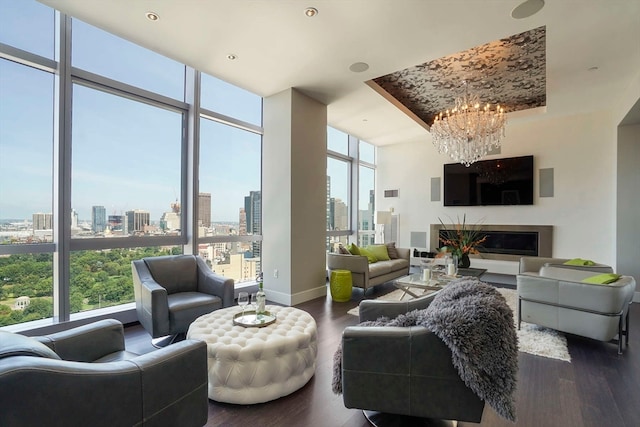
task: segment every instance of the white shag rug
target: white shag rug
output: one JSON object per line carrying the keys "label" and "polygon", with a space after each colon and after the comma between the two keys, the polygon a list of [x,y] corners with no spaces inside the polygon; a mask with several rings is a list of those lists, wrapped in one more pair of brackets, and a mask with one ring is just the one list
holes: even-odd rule
{"label": "white shag rug", "polygon": [[[568,351],[566,339],[564,335],[560,332],[533,324],[522,322],[520,330],[517,330],[519,351],[539,356],[570,362],[571,358]],[[514,311],[514,322],[517,329],[517,294],[516,290],[504,288],[496,288],[505,298],[509,306]],[[397,289],[376,299],[394,301],[410,299],[410,295],[405,295],[403,290]],[[348,311],[348,314],[359,316],[358,306]]]}

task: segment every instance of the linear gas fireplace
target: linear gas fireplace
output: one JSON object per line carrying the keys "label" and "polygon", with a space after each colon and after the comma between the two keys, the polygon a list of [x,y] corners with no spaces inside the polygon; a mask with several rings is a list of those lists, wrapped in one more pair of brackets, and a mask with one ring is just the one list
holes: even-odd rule
{"label": "linear gas fireplace", "polygon": [[[480,254],[474,256],[479,258],[500,260],[517,261],[522,256],[533,256],[552,257],[552,242],[553,226],[527,225],[488,225],[482,224],[482,233],[488,236],[481,249],[479,247]],[[443,236],[447,228],[441,224],[431,224],[430,236],[431,249],[443,246],[438,237]]]}

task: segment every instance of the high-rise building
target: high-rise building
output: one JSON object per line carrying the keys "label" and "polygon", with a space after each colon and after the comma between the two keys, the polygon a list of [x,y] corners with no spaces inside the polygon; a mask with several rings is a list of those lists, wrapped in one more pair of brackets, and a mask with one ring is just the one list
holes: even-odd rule
{"label": "high-rise building", "polygon": [[71,213],[71,228],[73,229],[78,228],[78,214],[76,210],[72,208]]}
{"label": "high-rise building", "polygon": [[32,216],[33,226],[33,230],[48,230],[52,229],[52,221],[53,217],[52,213],[33,213]]}
{"label": "high-rise building", "polygon": [[261,234],[261,191],[251,191],[249,196],[245,196],[245,210],[247,234]]}
{"label": "high-rise building", "polygon": [[244,208],[240,208],[239,213],[239,221],[238,234],[241,235],[247,235],[247,223],[246,212]]}
{"label": "high-rise building", "polygon": [[109,215],[108,218],[108,223],[109,229],[113,232],[124,232],[125,223],[123,215],[119,215],[113,214],[115,215]]}
{"label": "high-rise building", "polygon": [[98,206],[92,206],[92,219],[91,217],[92,225],[92,231],[95,233],[101,233],[105,231],[107,225],[106,220],[106,210],[104,206]]}
{"label": "high-rise building", "polygon": [[135,210],[131,211],[128,211],[125,213],[127,230],[126,228],[127,233],[144,232],[146,227],[150,225],[150,214],[148,211],[140,210]]}
{"label": "high-rise building", "polygon": [[[251,191],[249,196],[245,196],[245,211],[247,234],[252,235],[252,234],[259,235],[261,234],[261,191]],[[257,241],[252,243],[252,256],[258,258],[261,256],[261,242]],[[260,271],[260,263],[258,262],[257,267],[257,271]]]}
{"label": "high-rise building", "polygon": [[198,225],[207,228],[211,226],[211,193],[199,193],[198,200]]}
{"label": "high-rise building", "polygon": [[368,233],[360,233],[359,236],[360,244],[364,246],[365,245],[374,244],[374,220],[375,198],[375,194],[374,190],[369,190],[369,200],[368,204],[367,209],[363,209],[359,210],[359,218],[358,231],[371,231]]}
{"label": "high-rise building", "polygon": [[342,231],[350,229],[348,219],[348,212],[347,205],[339,198],[335,198],[333,201],[333,222],[334,230],[340,230]]}
{"label": "high-rise building", "polygon": [[160,219],[160,229],[164,231],[173,231],[181,229],[181,206],[177,200],[170,204],[171,210],[170,212],[164,212]]}
{"label": "high-rise building", "polygon": [[335,230],[335,205],[336,199],[334,198],[329,198],[327,201],[327,215],[326,213],[327,221],[327,230]]}
{"label": "high-rise building", "polygon": [[173,212],[164,212],[160,219],[160,228],[164,231],[173,231],[181,229],[180,214]]}
{"label": "high-rise building", "polygon": [[326,209],[326,216],[327,230],[334,230],[334,220],[333,211],[335,199],[331,197],[331,177],[327,175],[326,180],[326,198],[327,202]]}

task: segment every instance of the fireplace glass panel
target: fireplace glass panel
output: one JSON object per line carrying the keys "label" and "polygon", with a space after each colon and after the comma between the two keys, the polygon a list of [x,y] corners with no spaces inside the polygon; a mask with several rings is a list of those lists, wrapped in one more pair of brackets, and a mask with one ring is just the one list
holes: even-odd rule
{"label": "fireplace glass panel", "polygon": [[[514,255],[529,256],[538,256],[538,232],[519,232],[497,231],[483,231],[482,233],[488,236],[482,247],[478,248],[479,252],[486,253]],[[446,230],[440,230],[440,237],[446,237]]]}

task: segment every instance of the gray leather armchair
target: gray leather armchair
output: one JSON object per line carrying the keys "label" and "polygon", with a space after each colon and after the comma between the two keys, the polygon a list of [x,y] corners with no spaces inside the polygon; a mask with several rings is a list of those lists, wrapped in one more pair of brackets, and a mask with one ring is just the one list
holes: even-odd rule
{"label": "gray leather armchair", "polygon": [[[385,424],[396,425],[418,425],[414,417],[475,422],[481,422],[485,402],[464,384],[452,362],[451,351],[437,336],[422,326],[408,327],[375,327],[351,326],[343,332],[342,384],[343,400],[346,407],[363,409],[366,417],[375,425]],[[360,303],[360,321],[376,320],[380,316],[392,318],[409,310],[427,308],[434,296],[427,296],[412,301],[396,302],[365,300]]]}
{"label": "gray leather armchair", "polygon": [[192,427],[206,425],[208,415],[207,378],[207,351],[205,342],[189,340],[143,355],[137,355],[125,350],[123,326],[116,320],[108,319],[47,336],[31,337],[0,331],[0,426],[7,427],[40,426],[57,427],[171,426]]}
{"label": "gray leather armchair", "polygon": [[565,262],[569,261],[569,259],[562,258],[542,257],[532,257],[526,256],[520,258],[519,265],[519,274],[538,275],[542,267],[553,267],[588,271],[595,275],[599,273],[613,273],[612,267],[601,263],[596,263],[593,265],[586,265],[582,266],[578,265],[564,265]]}
{"label": "gray leather armchair", "polygon": [[536,273],[522,273],[517,276],[517,290],[519,299],[518,318],[518,328],[521,321],[536,324],[560,331],[607,342],[617,337],[618,347],[618,354],[622,354],[623,335],[627,345],[629,334],[629,307],[632,301],[636,286],[634,278],[630,276],[622,276],[616,281],[606,285],[584,283],[582,280],[601,273],[593,270],[562,268],[546,264]]}
{"label": "gray leather armchair", "polygon": [[151,257],[132,261],[132,269],[137,316],[141,324],[153,338],[171,336],[169,343],[174,341],[181,334],[185,334],[193,321],[200,316],[211,312],[217,309],[232,306],[234,299],[234,281],[212,272],[201,257],[190,255]]}

